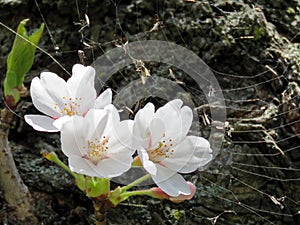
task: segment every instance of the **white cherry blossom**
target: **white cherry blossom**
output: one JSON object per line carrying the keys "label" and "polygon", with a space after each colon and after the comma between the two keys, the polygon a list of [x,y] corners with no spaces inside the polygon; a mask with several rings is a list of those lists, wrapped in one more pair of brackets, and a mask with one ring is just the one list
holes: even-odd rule
{"label": "white cherry blossom", "polygon": [[212,151],[209,142],[205,139],[201,137],[191,136],[187,136],[189,130],[192,122],[193,116],[192,111],[188,106],[181,107],[183,103],[178,99],[174,99],[156,111],[153,104],[149,103],[136,114],[134,121],[133,133],[134,139],[134,145],[138,152],[139,157],[146,171],[150,173],[154,182],[167,194],[171,196],[190,195],[191,193],[189,186],[182,176],[177,173],[189,173],[206,164],[212,160]]}
{"label": "white cherry blossom", "polygon": [[90,66],[86,67],[80,64],[75,64],[72,69],[72,76],[66,81],[53,72],[42,72],[40,78],[36,77],[31,82],[30,92],[34,106],[41,112],[47,115],[25,115],[25,121],[36,130],[40,131],[55,132],[60,130],[62,123],[70,119],[70,117],[75,115],[84,116],[90,108],[103,108],[112,102],[112,94],[110,89],[105,90],[96,100],[96,91],[94,87],[95,70]]}
{"label": "white cherry blossom", "polygon": [[132,159],[133,161],[132,155],[135,151],[131,148],[132,130],[133,120],[127,120],[121,121],[117,109],[112,105],[108,105],[104,110],[98,109],[90,109],[84,117],[75,115],[68,121],[63,124],[61,131],[62,152],[68,157],[69,164],[69,168],[74,172],[94,177],[106,178],[110,178],[118,176],[127,171],[131,167]]}

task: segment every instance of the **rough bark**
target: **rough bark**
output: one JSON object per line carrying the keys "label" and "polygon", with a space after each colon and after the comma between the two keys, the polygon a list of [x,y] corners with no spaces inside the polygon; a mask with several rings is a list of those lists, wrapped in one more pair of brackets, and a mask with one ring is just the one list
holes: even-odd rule
{"label": "rough bark", "polygon": [[13,214],[21,221],[28,222],[31,224],[37,224],[37,219],[32,212],[32,201],[30,193],[27,187],[22,180],[16,167],[11,151],[8,140],[9,129],[13,116],[12,112],[11,112],[6,109],[1,110],[0,135],[0,188],[3,192],[4,198],[12,209]]}

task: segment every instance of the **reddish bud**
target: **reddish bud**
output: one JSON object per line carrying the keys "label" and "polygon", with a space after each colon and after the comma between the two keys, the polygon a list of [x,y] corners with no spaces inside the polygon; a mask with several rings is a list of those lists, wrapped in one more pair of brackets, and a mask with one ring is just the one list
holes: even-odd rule
{"label": "reddish bud", "polygon": [[159,188],[157,187],[153,188],[152,187],[149,191],[149,193],[151,193],[150,195],[152,196],[150,197],[161,199],[169,199],[170,196],[168,195]]}
{"label": "reddish bud", "polygon": [[158,187],[152,188],[149,191],[151,197],[161,199],[167,199],[175,203],[179,203],[183,201],[192,199],[196,192],[196,187],[193,183],[189,182],[186,183],[190,186],[189,187],[191,192],[189,195],[185,195],[181,194],[179,196],[173,197],[175,196],[170,196],[164,192],[159,188]]}
{"label": "reddish bud", "polygon": [[176,197],[172,197],[170,196],[169,200],[176,203],[179,203],[183,201],[192,199],[196,192],[196,187],[193,183],[189,182],[187,182],[190,188],[191,193],[189,195],[185,195],[181,194],[180,195]]}

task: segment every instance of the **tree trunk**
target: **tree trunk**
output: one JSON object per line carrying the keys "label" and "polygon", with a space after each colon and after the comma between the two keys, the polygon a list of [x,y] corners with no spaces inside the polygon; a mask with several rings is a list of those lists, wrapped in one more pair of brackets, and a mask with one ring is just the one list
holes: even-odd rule
{"label": "tree trunk", "polygon": [[14,114],[6,109],[1,110],[0,133],[0,188],[3,192],[4,198],[11,207],[14,214],[20,221],[26,222],[30,222],[30,224],[37,224],[38,220],[34,215],[31,210],[33,209],[32,205],[32,201],[30,193],[27,187],[23,182],[19,174],[14,161],[9,144],[8,139],[9,130],[11,122]]}

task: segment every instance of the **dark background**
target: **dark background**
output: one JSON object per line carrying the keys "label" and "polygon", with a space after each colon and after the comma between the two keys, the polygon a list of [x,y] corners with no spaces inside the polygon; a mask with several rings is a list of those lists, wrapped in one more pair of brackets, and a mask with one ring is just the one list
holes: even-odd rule
{"label": "dark background", "polygon": [[[178,204],[146,198],[135,198],[128,201],[129,205],[121,205],[113,209],[108,215],[108,224],[272,224],[280,225],[299,224],[300,196],[299,171],[300,167],[299,140],[299,83],[300,75],[299,40],[300,6],[298,1],[231,0],[225,1],[219,0],[187,2],[176,0],[153,1],[123,0],[116,3],[112,1],[84,1],[80,0],[71,2],[63,1],[38,1],[38,5],[33,1],[0,1],[0,21],[15,31],[21,19],[30,18],[28,30],[39,26],[44,17],[48,27],[41,38],[40,47],[56,58],[63,67],[70,71],[73,64],[80,62],[77,51],[84,50],[88,65],[107,50],[121,43],[152,39],[174,42],[187,48],[194,52],[210,66],[219,82],[226,100],[228,125],[222,149],[208,168],[185,177],[189,180],[197,182],[197,193],[193,200]],[[55,165],[45,160],[40,154],[41,150],[56,151],[62,159],[66,160],[60,152],[59,134],[38,133],[24,123],[23,115],[29,113],[37,113],[29,96],[21,101],[17,109],[10,135],[10,142],[20,174],[34,197],[36,206],[35,214],[42,224],[93,224],[93,208],[91,203],[73,184],[73,179]],[[24,83],[29,88],[31,79],[46,70],[54,72],[65,78],[69,76],[47,55],[37,49],[35,62]],[[13,42],[14,34],[0,25],[0,74],[2,83],[5,75],[6,59]],[[192,80],[180,71],[174,70],[175,77],[184,83],[183,88],[191,93],[196,107],[206,103],[205,97]],[[132,65],[106,83],[115,90],[139,77]],[[11,216],[12,210],[0,196],[0,224],[22,224]],[[145,65],[157,76],[165,76],[170,66],[157,63],[150,63]],[[90,26],[81,30],[85,13],[89,16]],[[206,138],[209,134],[210,126],[202,125],[202,133]],[[205,113],[209,116],[210,109],[198,110],[200,121]],[[158,105],[163,103],[161,99],[153,97],[145,100],[154,102]],[[157,21],[162,21],[157,31],[149,32]],[[284,151],[285,155],[278,154],[277,147]],[[273,201],[272,196],[279,202]]]}

